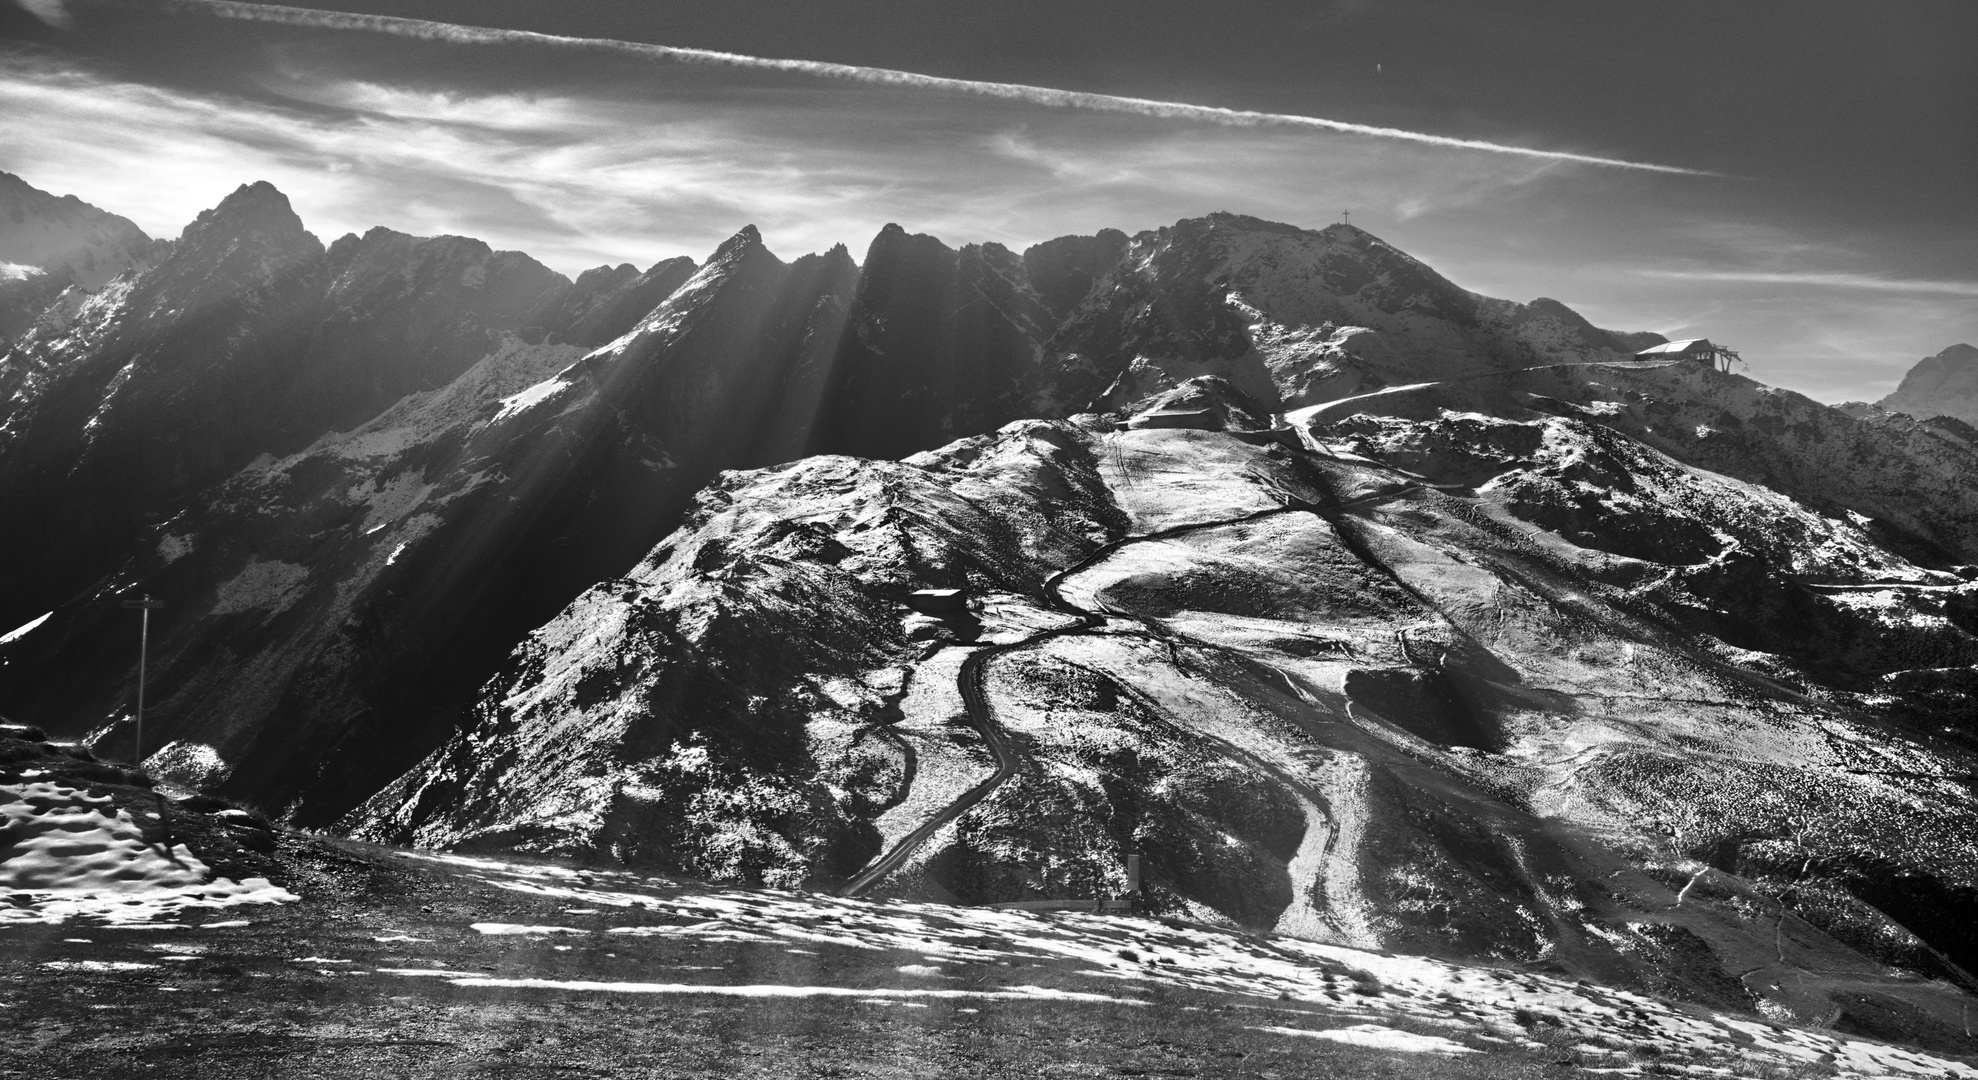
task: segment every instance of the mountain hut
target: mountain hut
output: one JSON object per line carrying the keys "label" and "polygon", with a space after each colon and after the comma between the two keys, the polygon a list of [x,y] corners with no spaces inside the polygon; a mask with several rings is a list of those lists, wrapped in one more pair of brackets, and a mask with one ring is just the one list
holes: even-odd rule
{"label": "mountain hut", "polygon": [[1634,358],[1641,361],[1680,359],[1714,366],[1723,371],[1730,372],[1733,362],[1742,362],[1738,354],[1733,350],[1714,344],[1707,339],[1691,339],[1667,342],[1635,353]]}

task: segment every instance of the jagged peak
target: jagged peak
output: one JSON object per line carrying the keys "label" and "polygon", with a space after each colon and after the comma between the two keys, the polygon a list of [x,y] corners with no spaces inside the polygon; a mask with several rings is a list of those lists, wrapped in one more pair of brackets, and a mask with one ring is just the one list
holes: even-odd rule
{"label": "jagged peak", "polygon": [[909,232],[896,223],[887,223],[875,236],[868,248],[865,265],[870,270],[899,259],[915,257],[909,252],[936,253],[951,261],[958,254],[939,238],[930,234]]}
{"label": "jagged peak", "polygon": [[682,255],[660,260],[646,269],[642,275],[648,277],[659,274],[673,271],[677,268],[683,268],[690,273],[701,265],[690,257]]}
{"label": "jagged peak", "polygon": [[214,207],[199,214],[181,234],[180,250],[196,249],[212,242],[227,243],[252,236],[284,245],[321,248],[320,242],[304,228],[302,221],[294,212],[287,197],[267,181],[258,181],[238,188]]}
{"label": "jagged peak", "polygon": [[829,267],[856,269],[858,265],[851,255],[848,246],[841,242],[833,245],[824,252],[807,257],[817,259]]}
{"label": "jagged peak", "polygon": [[1175,224],[1178,229],[1197,221],[1207,223],[1213,227],[1233,227],[1248,231],[1272,232],[1293,235],[1309,235],[1313,231],[1296,226],[1227,211],[1214,211],[1198,219],[1183,219]]}
{"label": "jagged peak", "polygon": [[1591,326],[1592,324],[1579,313],[1568,305],[1551,297],[1537,297],[1525,305],[1529,311],[1558,318],[1576,326]]}
{"label": "jagged peak", "polygon": [[640,276],[635,266],[629,263],[622,263],[615,266],[609,264],[601,265],[584,270],[575,278],[575,286],[585,290],[602,288],[608,285],[626,283]]}
{"label": "jagged peak", "polygon": [[300,224],[287,197],[268,181],[257,181],[239,186],[214,207],[201,213],[195,220],[195,225],[259,216],[294,218]]}
{"label": "jagged peak", "polygon": [[769,252],[756,225],[747,224],[718,246],[701,269],[705,269],[715,264],[735,261],[755,251]]}

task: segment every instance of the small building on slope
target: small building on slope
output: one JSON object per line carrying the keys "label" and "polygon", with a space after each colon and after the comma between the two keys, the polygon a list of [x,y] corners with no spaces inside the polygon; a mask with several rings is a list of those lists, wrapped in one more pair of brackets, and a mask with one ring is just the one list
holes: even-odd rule
{"label": "small building on slope", "polygon": [[1689,339],[1669,342],[1636,352],[1634,358],[1641,361],[1664,360],[1685,360],[1710,365],[1726,372],[1730,371],[1733,363],[1742,362],[1738,354],[1733,350],[1714,344],[1707,339]]}

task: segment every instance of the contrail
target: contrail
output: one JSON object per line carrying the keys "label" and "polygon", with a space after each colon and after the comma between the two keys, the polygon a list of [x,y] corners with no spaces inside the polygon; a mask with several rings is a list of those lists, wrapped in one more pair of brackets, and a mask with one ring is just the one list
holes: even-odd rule
{"label": "contrail", "polygon": [[1978,296],[1978,282],[1949,280],[1883,278],[1870,275],[1847,273],[1681,270],[1651,270],[1638,271],[1642,276],[1691,281],[1743,282],[1766,284],[1807,285],[1863,290],[1908,293],[1929,293],[1962,296]]}
{"label": "contrail", "polygon": [[172,11],[209,14],[224,18],[321,29],[375,33],[462,45],[528,44],[554,48],[607,51],[671,63],[709,65],[771,71],[875,85],[950,92],[1054,107],[1193,121],[1240,127],[1296,127],[1567,163],[1668,174],[1711,176],[1722,175],[1704,170],[1458,138],[1300,115],[1242,110],[1016,84],[947,78],[898,70],[803,60],[771,58],[708,50],[470,26],[417,19],[316,10],[230,0],[164,0],[160,6]]}

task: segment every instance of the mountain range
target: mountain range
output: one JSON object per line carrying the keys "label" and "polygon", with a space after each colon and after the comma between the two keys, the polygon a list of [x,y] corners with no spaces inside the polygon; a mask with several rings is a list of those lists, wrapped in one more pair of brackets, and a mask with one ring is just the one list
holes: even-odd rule
{"label": "mountain range", "polygon": [[[114,278],[69,277],[0,355],[0,628],[0,713],[129,758],[137,592],[156,598],[142,758],[151,773],[303,825],[396,844],[561,855],[733,882],[976,903],[1116,896],[1137,853],[1154,912],[1365,947],[1528,965],[1716,1006],[1965,1048],[1956,1028],[1978,964],[1978,717],[1978,438],[1963,422],[1920,422],[1898,403],[1954,391],[1968,345],[1926,362],[1882,409],[1843,410],[1702,365],[1632,360],[1659,335],[1598,329],[1558,301],[1483,298],[1355,226],[1308,230],[1220,212],[1150,231],[959,247],[887,225],[856,262],[845,247],[785,262],[745,227],[706,258],[562,274],[473,240],[372,231],[321,244],[268,184],[240,188],[168,244],[134,237]],[[46,199],[20,201],[41,250],[83,250],[110,222]]]}

